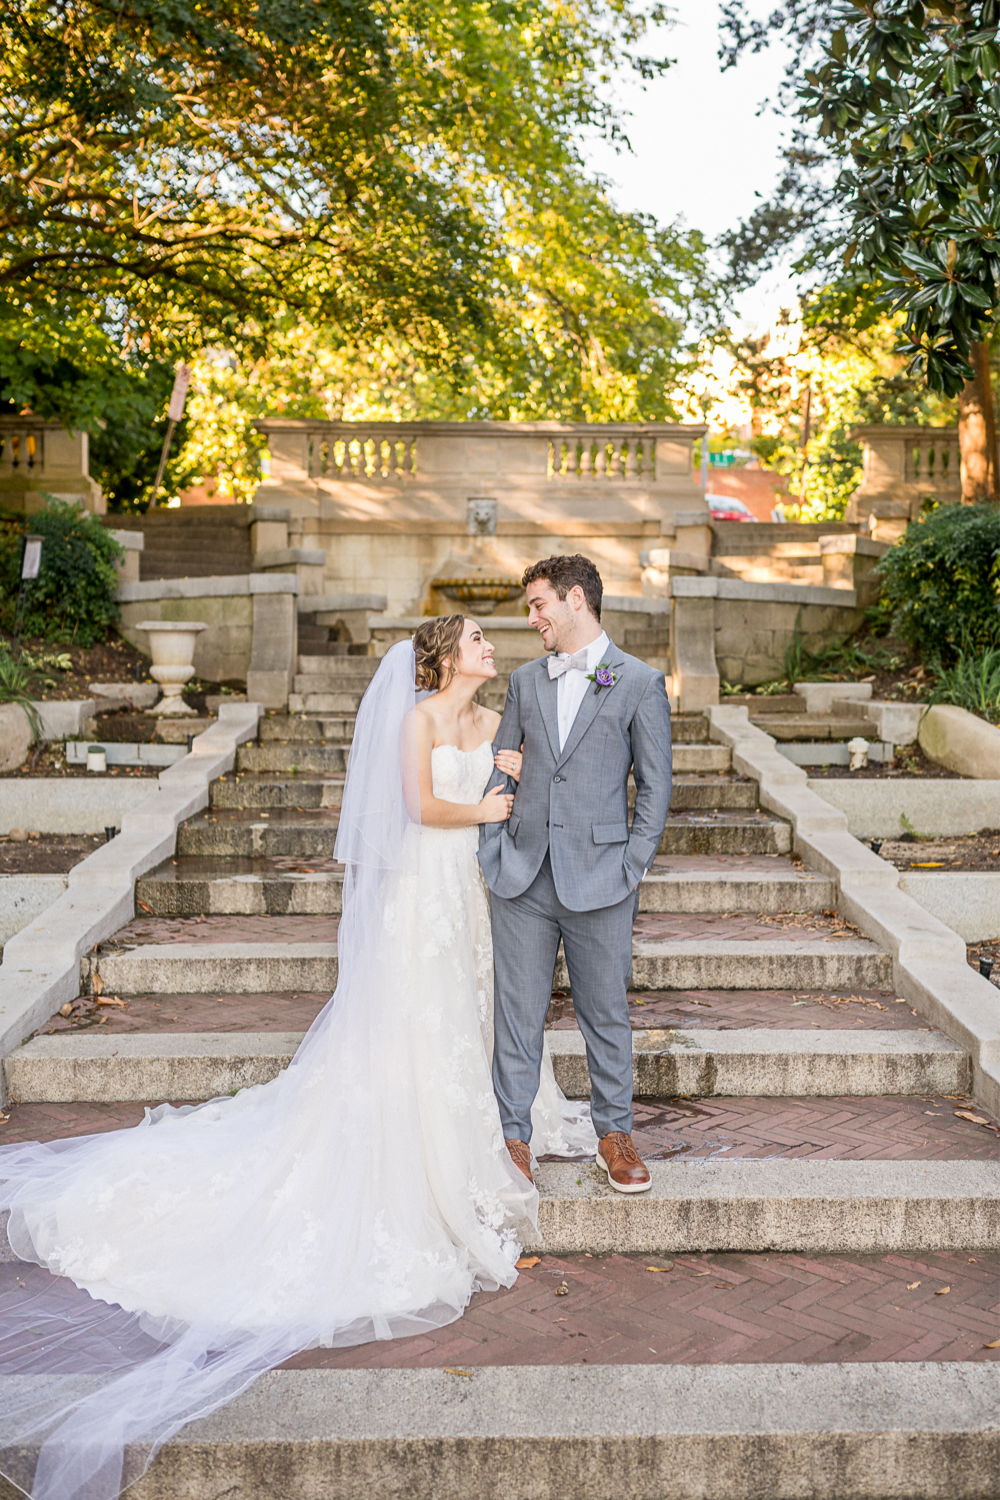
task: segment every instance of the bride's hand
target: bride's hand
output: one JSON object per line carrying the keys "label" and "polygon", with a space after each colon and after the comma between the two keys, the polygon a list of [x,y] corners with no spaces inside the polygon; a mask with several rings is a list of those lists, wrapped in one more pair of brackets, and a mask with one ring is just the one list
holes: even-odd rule
{"label": "bride's hand", "polygon": [[481,823],[495,823],[504,822],[509,818],[513,801],[513,795],[505,793],[502,788],[496,787],[486,794],[479,805],[477,821]]}
{"label": "bride's hand", "polygon": [[520,780],[523,756],[520,751],[504,750],[497,753],[494,758],[497,768],[517,781]]}

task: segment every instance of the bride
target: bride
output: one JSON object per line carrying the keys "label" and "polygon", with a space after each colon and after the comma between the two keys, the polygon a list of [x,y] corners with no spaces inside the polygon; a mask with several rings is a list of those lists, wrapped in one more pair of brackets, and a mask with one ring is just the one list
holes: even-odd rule
{"label": "bride", "polygon": [[[478,824],[507,818],[511,799],[501,789],[482,795],[495,765],[491,744],[499,716],[475,703],[476,691],[496,674],[492,649],[476,622],[457,615],[429,621],[387,653],[361,703],[346,781],[335,853],[345,866],[337,990],[302,1042],[290,1067],[272,1082],[197,1106],[148,1109],[140,1126],[99,1136],[0,1148],[0,1209],[10,1209],[7,1234],[17,1260],[0,1267],[0,1471],[37,1500],[110,1500],[140,1476],[160,1446],[186,1422],[227,1402],[260,1374],[304,1348],[342,1346],[424,1332],[459,1318],[475,1291],[512,1285],[521,1241],[537,1229],[537,1192],[507,1155],[492,1089],[492,950],[486,889],[477,863]],[[597,1145],[587,1106],[565,1100],[546,1059],[533,1116],[535,1150],[563,1155],[592,1155]],[[508,751],[495,760],[516,779],[521,756]]]}

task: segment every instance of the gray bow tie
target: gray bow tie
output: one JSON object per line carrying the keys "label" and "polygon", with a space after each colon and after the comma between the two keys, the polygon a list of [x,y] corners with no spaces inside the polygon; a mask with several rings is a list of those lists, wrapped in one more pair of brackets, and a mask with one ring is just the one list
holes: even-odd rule
{"label": "gray bow tie", "polygon": [[558,678],[568,671],[574,669],[586,672],[587,666],[588,648],[583,648],[571,656],[563,654],[550,655],[547,660],[547,669],[550,680]]}

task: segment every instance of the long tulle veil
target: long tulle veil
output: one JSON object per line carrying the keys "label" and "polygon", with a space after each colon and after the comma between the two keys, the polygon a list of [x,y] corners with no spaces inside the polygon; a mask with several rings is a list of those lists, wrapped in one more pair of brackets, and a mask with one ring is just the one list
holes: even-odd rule
{"label": "long tulle veil", "polygon": [[[308,1346],[348,1344],[421,1331],[459,1317],[470,1290],[465,1282],[452,1293],[418,1268],[441,1263],[423,1193],[418,1120],[409,1116],[406,1038],[393,1036],[395,1051],[385,1049],[392,978],[379,936],[386,882],[404,867],[419,811],[415,771],[405,746],[407,716],[414,707],[414,652],[408,640],[386,653],[361,704],[345,786],[336,855],[345,864],[337,990],[304,1039],[289,1069],[271,1083],[195,1107],[158,1106],[133,1130],[0,1149],[0,1208],[9,1209],[9,1250],[0,1266],[0,1472],[36,1500],[111,1500],[142,1474],[160,1446],[184,1424],[232,1399],[261,1373]],[[342,1145],[358,1138],[366,1142],[363,1174]]]}

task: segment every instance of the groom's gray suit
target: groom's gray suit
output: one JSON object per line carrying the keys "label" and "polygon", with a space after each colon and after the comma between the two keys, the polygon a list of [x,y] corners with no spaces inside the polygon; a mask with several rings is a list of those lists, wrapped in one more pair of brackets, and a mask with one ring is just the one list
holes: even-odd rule
{"label": "groom's gray suit", "polygon": [[[617,679],[610,688],[590,684],[562,749],[559,743],[558,680],[549,679],[545,657],[512,672],[503,716],[494,743],[494,751],[524,749],[522,773],[508,822],[482,826],[479,857],[491,895],[495,967],[495,1036],[493,1076],[505,1137],[531,1140],[530,1110],[538,1086],[544,1031],[560,937],[563,943],[577,1020],[585,1039],[592,1087],[591,1110],[598,1134],[632,1130],[632,1046],[627,1001],[637,887],[656,854],[671,796],[670,715],[663,674],[612,645],[604,657]],[[628,778],[632,770],[637,788],[631,830],[628,821]],[[505,779],[495,772],[491,787]]]}

